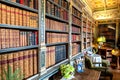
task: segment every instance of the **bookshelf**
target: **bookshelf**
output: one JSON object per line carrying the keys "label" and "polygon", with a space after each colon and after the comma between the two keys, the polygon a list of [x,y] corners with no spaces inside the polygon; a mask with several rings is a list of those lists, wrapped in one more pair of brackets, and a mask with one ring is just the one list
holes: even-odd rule
{"label": "bookshelf", "polygon": [[2,62],[2,67],[0,64],[0,72],[3,68],[7,69],[7,65],[11,65],[13,70],[19,66],[21,67],[22,71],[25,75],[24,79],[31,80],[43,80],[48,78],[58,72],[59,67],[61,64],[65,64],[70,63],[73,59],[73,61],[78,57],[83,55],[81,51],[82,49],[86,49],[92,45],[87,46],[87,44],[91,44],[91,40],[86,41],[88,40],[86,39],[91,38],[91,31],[90,33],[91,28],[88,27],[92,24],[87,24],[87,19],[86,15],[83,20],[82,12],[82,10],[81,12],[83,6],[79,6],[83,3],[72,4],[74,3],[72,2],[76,3],[76,0],[71,1],[67,0],[29,0],[32,2],[26,2],[25,0],[21,0],[18,2],[16,2],[20,0],[15,0],[8,1],[4,0],[0,0],[0,52],[0,61],[5,61],[7,62],[5,64]]}
{"label": "bookshelf", "polygon": [[[31,2],[27,2],[26,5],[23,1],[23,3],[19,3],[15,1],[13,3],[12,1],[0,0],[0,73],[2,73],[2,77],[6,78],[4,73],[3,70],[7,70],[8,68],[8,64],[11,68],[12,72],[13,72],[18,68],[22,69],[21,70],[21,73],[24,74],[24,79],[26,79],[37,74],[38,74],[38,39],[38,7],[34,5],[38,5],[36,3],[32,3],[32,4],[28,6],[28,4]],[[1,76],[0,75],[0,80],[1,80]]]}
{"label": "bookshelf", "polygon": [[71,14],[72,18],[72,27],[71,25],[72,28],[71,29],[72,41],[71,40],[72,44],[72,56],[74,56],[80,53],[81,51],[81,28],[82,18],[81,20],[82,13],[79,9],[78,11],[78,7],[77,9],[73,4],[72,6],[72,16]]}

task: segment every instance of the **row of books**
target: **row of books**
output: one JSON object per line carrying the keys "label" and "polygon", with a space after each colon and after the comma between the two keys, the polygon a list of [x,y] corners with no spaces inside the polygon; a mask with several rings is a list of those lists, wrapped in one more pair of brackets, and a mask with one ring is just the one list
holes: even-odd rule
{"label": "row of books", "polygon": [[87,42],[91,42],[91,38],[87,38],[86,40]]}
{"label": "row of books", "polygon": [[85,27],[83,27],[83,32],[86,32],[87,31]]}
{"label": "row of books", "polygon": [[81,12],[76,9],[77,8],[72,7],[72,14],[76,15],[77,17],[81,18],[81,15],[83,14],[79,13]]}
{"label": "row of books", "polygon": [[91,33],[91,29],[89,28],[86,29],[88,33]]}
{"label": "row of books", "polygon": [[55,33],[47,32],[46,35],[46,43],[49,44],[55,43],[68,42],[68,34]]}
{"label": "row of books", "polygon": [[72,41],[80,41],[80,35],[78,35],[72,34]]}
{"label": "row of books", "polygon": [[80,44],[77,43],[73,43],[72,46],[72,54],[73,56],[79,53],[80,51]]}
{"label": "row of books", "polygon": [[20,69],[20,73],[25,76],[23,77],[26,78],[27,78],[34,75],[38,73],[38,61],[37,63],[38,59],[38,54],[37,49],[30,49],[32,50],[27,50],[15,52],[8,53],[4,54],[0,54],[0,79],[1,80],[3,79],[1,79],[1,77],[5,78],[3,80],[5,80],[7,80],[5,76],[6,72],[5,74],[4,70],[7,71],[8,74],[8,66],[12,67],[11,68],[11,73],[12,71],[11,75],[14,71],[15,73],[15,70]]}
{"label": "row of books", "polygon": [[72,32],[81,33],[81,28],[80,28],[73,26],[72,27]]}
{"label": "row of books", "polygon": [[0,37],[1,35],[0,40],[0,49],[11,48],[20,47],[33,45],[37,45],[38,43],[38,35],[37,31],[23,31],[19,30],[11,29],[0,28]]}
{"label": "row of books", "polygon": [[27,6],[31,8],[38,9],[38,0],[6,0],[9,1],[21,4]]}
{"label": "row of books", "polygon": [[87,42],[87,47],[90,47],[91,45],[90,41],[88,44]]}
{"label": "row of books", "polygon": [[0,23],[3,24],[7,24],[20,26],[24,26],[37,28],[38,26],[38,15],[39,14],[35,13],[28,11],[24,10],[14,7],[9,6],[5,4],[0,3]]}
{"label": "row of books", "polygon": [[83,32],[83,37],[86,37],[86,32]]}
{"label": "row of books", "polygon": [[89,33],[88,32],[87,37],[91,37],[92,35],[93,34]]}
{"label": "row of books", "polygon": [[86,27],[86,23],[83,22],[83,27]]}
{"label": "row of books", "polygon": [[81,20],[77,18],[74,16],[72,16],[72,22],[77,25],[81,26]]}
{"label": "row of books", "polygon": [[50,0],[61,6],[68,10],[69,6],[68,2],[65,0]]}
{"label": "row of books", "polygon": [[68,11],[67,11],[63,8],[59,7],[52,3],[48,1],[46,3],[46,13],[48,13],[48,14],[59,18],[64,20],[68,20]]}
{"label": "row of books", "polygon": [[55,64],[65,59],[66,59],[66,45],[60,45],[58,46],[53,46],[47,47],[46,58],[46,68],[47,68],[54,65]]}
{"label": "row of books", "polygon": [[68,24],[60,22],[54,20],[48,19],[50,18],[45,18],[46,30],[51,30],[64,31],[68,32]]}

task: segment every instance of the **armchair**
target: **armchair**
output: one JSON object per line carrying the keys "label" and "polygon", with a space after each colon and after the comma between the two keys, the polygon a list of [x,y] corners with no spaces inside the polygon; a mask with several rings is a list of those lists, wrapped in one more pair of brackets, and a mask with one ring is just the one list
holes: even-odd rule
{"label": "armchair", "polygon": [[[101,76],[109,76],[110,78],[110,80],[112,80],[113,74],[108,70],[108,66],[105,62],[101,61],[103,62],[92,62],[90,58],[87,56],[85,56],[85,67],[91,69],[97,70],[101,71]],[[95,65],[94,67],[94,64],[98,64],[100,65],[96,67]],[[102,65],[102,66],[101,67],[101,65]]]}

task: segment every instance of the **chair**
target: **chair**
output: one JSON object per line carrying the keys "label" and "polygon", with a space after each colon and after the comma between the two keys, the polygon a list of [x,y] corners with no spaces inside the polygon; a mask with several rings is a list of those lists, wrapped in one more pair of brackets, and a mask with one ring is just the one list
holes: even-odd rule
{"label": "chair", "polygon": [[[92,62],[90,58],[91,57],[85,56],[85,67],[89,69],[92,69],[101,71],[101,76],[105,76],[103,77],[108,76],[110,77],[110,80],[112,80],[113,74],[108,70],[108,66],[110,65],[106,64],[107,63],[103,61],[101,62]],[[99,66],[97,67],[94,66],[94,64],[99,64]],[[100,66],[101,65],[103,66]]]}

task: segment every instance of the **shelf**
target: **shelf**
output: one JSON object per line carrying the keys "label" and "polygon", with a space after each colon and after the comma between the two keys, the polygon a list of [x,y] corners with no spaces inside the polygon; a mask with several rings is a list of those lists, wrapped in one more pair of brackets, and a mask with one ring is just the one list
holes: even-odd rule
{"label": "shelf", "polygon": [[48,1],[57,6],[67,11],[68,13],[68,10],[60,5],[54,2],[55,1],[48,0]]}
{"label": "shelf", "polygon": [[68,23],[68,21],[66,20],[64,20],[58,17],[51,15],[47,13],[46,12],[46,17],[51,18],[58,21]]}
{"label": "shelf", "polygon": [[72,43],[75,43],[80,42],[82,41],[72,41]]}
{"label": "shelf", "polygon": [[79,17],[74,14],[72,14],[72,15],[80,20],[81,20],[81,17]]}
{"label": "shelf", "polygon": [[50,32],[61,33],[67,33],[68,35],[68,32],[64,31],[52,30],[47,30],[45,31]]}
{"label": "shelf", "polygon": [[72,24],[73,26],[82,27],[80,25],[73,23]]}
{"label": "shelf", "polygon": [[73,56],[72,55],[72,60],[73,60],[79,57],[79,56],[83,56],[85,55],[81,52],[79,52],[79,53]]}
{"label": "shelf", "polygon": [[0,27],[3,28],[15,29],[28,30],[38,30],[38,28],[33,28],[25,26],[19,26],[6,24],[0,24]]}
{"label": "shelf", "polygon": [[81,33],[76,32],[72,32],[72,34],[82,35],[81,34]]}
{"label": "shelf", "polygon": [[34,9],[24,5],[18,3],[12,2],[8,0],[0,0],[0,2],[10,5],[11,5],[15,7],[21,8],[27,10],[37,13],[38,13],[38,10]]}
{"label": "shelf", "polygon": [[62,42],[60,43],[56,43],[50,44],[46,44],[46,46],[53,46],[57,45],[68,44],[68,42]]}
{"label": "shelf", "polygon": [[17,51],[29,49],[37,48],[39,46],[37,45],[33,45],[31,46],[27,46],[15,48],[12,48],[0,49],[0,53],[12,52]]}
{"label": "shelf", "polygon": [[49,78],[50,77],[59,71],[59,66],[62,64],[67,64],[69,60],[67,59],[63,61],[62,61],[59,63],[47,69],[45,74],[41,75],[39,80],[43,80],[48,77]]}
{"label": "shelf", "polygon": [[31,77],[25,80],[37,80],[39,78],[39,74],[35,74],[37,75],[34,75]]}

